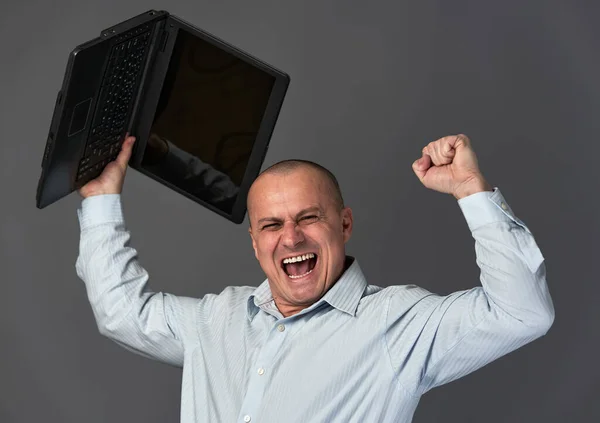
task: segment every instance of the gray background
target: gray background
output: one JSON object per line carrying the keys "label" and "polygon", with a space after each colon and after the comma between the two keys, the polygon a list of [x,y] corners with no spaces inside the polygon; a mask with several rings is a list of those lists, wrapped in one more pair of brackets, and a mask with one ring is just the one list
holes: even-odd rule
{"label": "gray background", "polygon": [[[60,1],[50,2],[29,0],[4,4],[0,17],[1,69],[1,171],[0,422],[175,422],[179,419],[180,371],[131,354],[98,334],[83,286],[73,269],[78,252],[77,193],[42,211],[35,209],[35,190],[51,114],[70,50],[77,44],[97,36],[102,29],[151,8],[163,8],[288,72],[293,79],[264,166],[291,156],[319,161],[337,174],[355,217],[355,232],[347,250],[358,258],[372,285],[415,283],[441,294],[479,284],[471,235],[454,198],[422,188],[410,167],[425,144],[447,134],[463,132],[471,137],[484,174],[493,185],[500,187],[515,212],[530,226],[547,260],[548,280],[556,308],[556,321],[547,336],[458,381],[432,391],[422,398],[414,422],[600,422],[600,409],[594,402],[600,392],[598,284],[598,171],[599,100],[598,9],[597,2],[551,1],[279,1]],[[150,271],[153,289],[194,296],[220,291],[225,285],[259,284],[264,278],[252,252],[246,224],[237,226],[131,170],[127,177],[124,195],[126,217],[143,265]]]}

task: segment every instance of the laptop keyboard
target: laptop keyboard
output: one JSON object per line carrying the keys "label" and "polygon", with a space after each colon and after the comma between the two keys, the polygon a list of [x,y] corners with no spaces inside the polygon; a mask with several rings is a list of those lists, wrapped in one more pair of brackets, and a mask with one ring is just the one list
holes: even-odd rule
{"label": "laptop keyboard", "polygon": [[100,91],[100,96],[85,152],[79,164],[76,180],[90,180],[98,176],[109,162],[115,159],[120,151],[127,124],[130,117],[135,94],[137,89],[142,71],[148,45],[150,41],[151,28],[148,24],[116,38],[118,43],[112,47],[107,68]]}

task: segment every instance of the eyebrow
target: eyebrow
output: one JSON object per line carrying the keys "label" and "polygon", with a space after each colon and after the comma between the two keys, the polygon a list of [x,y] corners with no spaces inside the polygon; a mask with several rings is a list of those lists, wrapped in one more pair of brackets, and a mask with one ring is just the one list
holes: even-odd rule
{"label": "eyebrow", "polygon": [[[314,207],[309,207],[302,210],[296,214],[295,218],[298,218],[304,215],[311,213],[318,213],[321,211],[320,207],[316,206],[312,206]],[[266,217],[258,220],[257,224],[260,225],[263,223],[268,222],[281,222],[282,219],[281,219],[274,217]]]}

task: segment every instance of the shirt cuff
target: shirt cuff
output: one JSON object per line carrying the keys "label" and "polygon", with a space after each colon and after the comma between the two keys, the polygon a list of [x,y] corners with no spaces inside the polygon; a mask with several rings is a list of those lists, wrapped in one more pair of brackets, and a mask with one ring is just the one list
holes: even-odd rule
{"label": "shirt cuff", "polygon": [[470,230],[473,231],[480,227],[491,223],[504,222],[513,222],[520,226],[529,233],[531,233],[528,227],[514,213],[506,201],[499,189],[495,187],[493,192],[487,191],[476,193],[463,198],[457,201],[460,207],[466,220]]}
{"label": "shirt cuff", "polygon": [[81,206],[77,211],[81,231],[92,226],[107,223],[120,223],[124,222],[123,212],[120,194],[106,194],[104,195],[98,195],[89,197],[82,200]]}

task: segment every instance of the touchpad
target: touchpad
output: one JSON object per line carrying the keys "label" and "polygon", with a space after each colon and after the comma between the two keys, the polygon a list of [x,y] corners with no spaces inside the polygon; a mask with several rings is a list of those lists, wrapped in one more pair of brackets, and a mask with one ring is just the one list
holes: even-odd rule
{"label": "touchpad", "polygon": [[68,135],[69,137],[78,133],[85,128],[88,117],[89,112],[92,98],[90,98],[81,102],[75,106],[72,116]]}

